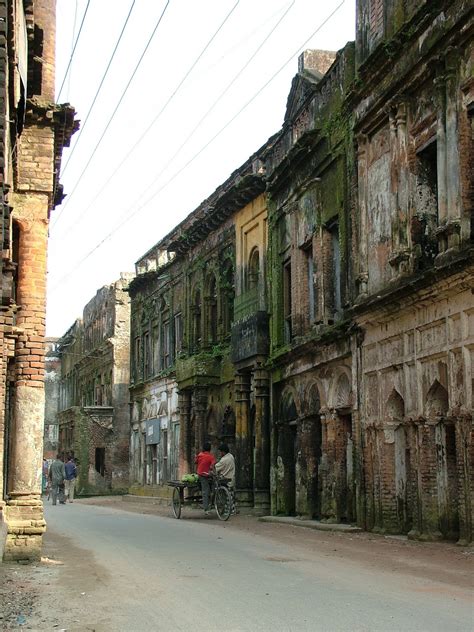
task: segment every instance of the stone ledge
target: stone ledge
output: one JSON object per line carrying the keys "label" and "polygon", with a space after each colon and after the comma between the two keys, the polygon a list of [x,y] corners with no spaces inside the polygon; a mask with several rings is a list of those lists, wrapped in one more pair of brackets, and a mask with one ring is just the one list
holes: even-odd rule
{"label": "stone ledge", "polygon": [[273,523],[285,524],[290,526],[294,526],[324,531],[339,532],[351,533],[358,532],[362,532],[362,529],[354,525],[339,523],[325,523],[315,520],[311,520],[285,516],[261,516],[258,521]]}

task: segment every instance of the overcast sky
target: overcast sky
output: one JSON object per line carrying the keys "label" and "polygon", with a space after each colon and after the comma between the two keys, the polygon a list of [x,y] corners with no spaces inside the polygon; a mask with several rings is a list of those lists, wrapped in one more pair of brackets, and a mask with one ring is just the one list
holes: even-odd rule
{"label": "overcast sky", "polygon": [[[84,123],[133,3],[133,8],[107,75],[80,137],[76,134],[69,149],[64,149],[61,179],[67,198],[52,214],[49,249],[47,336],[61,336],[81,313],[84,305],[94,296],[98,288],[117,279],[122,271],[134,271],[134,262],[188,214],[274,133],[281,128],[292,77],[296,74],[298,53],[307,48],[337,50],[354,38],[355,0],[330,0],[134,0],[57,0],[57,101],[71,103],[77,109],[77,118]],[[321,26],[333,11],[337,13]],[[151,41],[139,64],[150,37]]]}

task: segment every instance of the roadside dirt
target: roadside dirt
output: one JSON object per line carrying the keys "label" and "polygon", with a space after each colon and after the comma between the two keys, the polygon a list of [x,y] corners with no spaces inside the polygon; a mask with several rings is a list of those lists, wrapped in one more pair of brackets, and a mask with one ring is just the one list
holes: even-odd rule
{"label": "roadside dirt", "polygon": [[[114,628],[97,626],[97,621],[104,621],[100,606],[108,598],[108,570],[97,564],[92,553],[76,547],[72,540],[56,534],[46,535],[44,543],[44,556],[41,563],[26,566],[18,564],[0,564],[0,630],[102,631]],[[473,576],[474,549],[461,547],[448,543],[419,543],[403,538],[361,533],[340,533],[324,532],[286,525],[259,522],[254,516],[238,515],[220,525],[227,530],[238,530],[280,542],[283,556],[285,549],[303,559],[315,551],[320,555],[339,559],[349,566],[362,564],[369,569],[377,569],[401,578],[410,576],[436,581],[436,587],[429,588],[465,601],[472,598],[474,585]],[[159,515],[172,520],[170,507],[142,502],[125,502],[120,496],[79,500],[83,504],[114,508],[137,514]],[[185,509],[182,520],[198,521],[217,520],[215,516],[206,516],[200,511]],[[288,561],[282,558],[274,561]]]}

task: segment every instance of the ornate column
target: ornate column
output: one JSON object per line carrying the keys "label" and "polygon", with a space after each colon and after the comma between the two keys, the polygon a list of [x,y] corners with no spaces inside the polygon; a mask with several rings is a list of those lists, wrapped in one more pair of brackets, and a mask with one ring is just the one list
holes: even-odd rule
{"label": "ornate column", "polygon": [[358,297],[363,298],[367,296],[368,292],[368,264],[367,223],[367,178],[368,170],[367,147],[367,136],[360,133],[357,137],[356,153],[357,157],[357,192],[359,212],[359,217],[358,230],[354,231],[354,235],[357,240],[356,249],[358,253],[358,272],[357,276],[358,290]]}
{"label": "ornate column", "polygon": [[409,258],[408,245],[408,233],[407,227],[409,208],[409,176],[408,172],[407,127],[406,123],[407,119],[406,104],[403,100],[392,104],[389,115],[390,121],[390,131],[392,170],[392,206],[391,210],[392,232],[392,253],[389,260],[390,264],[394,270],[396,278],[408,271]]}
{"label": "ornate column", "polygon": [[195,424],[195,434],[194,438],[195,442],[194,446],[196,454],[201,451],[206,438],[206,422],[207,400],[207,387],[203,387],[195,387],[193,393],[193,408]]}
{"label": "ornate column", "polygon": [[439,75],[434,79],[434,84],[436,89],[437,105],[437,127],[436,131],[437,149],[437,179],[438,201],[438,244],[440,253],[444,252],[447,248],[447,242],[445,232],[445,227],[447,220],[447,165],[446,142],[446,101],[445,76]]}
{"label": "ornate column", "polygon": [[322,427],[322,449],[320,469],[321,507],[321,517],[325,519],[329,522],[335,522],[337,509],[336,504],[335,492],[336,486],[336,470],[335,447],[336,435],[337,413],[333,410],[323,409],[320,416]]}
{"label": "ornate column", "polygon": [[236,419],[236,487],[237,499],[242,506],[253,506],[252,479],[252,460],[251,456],[252,444],[252,438],[250,430],[250,374],[246,373],[237,373],[235,377]]}
{"label": "ornate column", "polygon": [[270,505],[270,438],[269,415],[269,375],[267,371],[259,367],[254,370],[255,398],[255,459],[254,470],[255,474],[254,487],[254,504],[255,508],[262,512],[268,512]]}
{"label": "ornate column", "polygon": [[[42,537],[45,527],[41,497],[41,474],[45,401],[44,390],[44,356],[47,229],[47,197],[23,201],[22,215],[29,217],[19,221],[20,227],[17,303],[19,307],[16,322],[16,379],[13,397],[13,431],[11,435],[11,450],[8,472],[8,532],[5,555],[6,559],[36,559],[40,557]],[[41,221],[41,211],[45,215]]]}
{"label": "ornate column", "polygon": [[446,52],[446,62],[447,70],[445,75],[446,131],[446,163],[447,175],[446,180],[447,186],[448,248],[455,248],[459,246],[460,238],[461,208],[460,161],[460,150],[458,120],[458,100],[459,86],[456,72],[457,58],[456,50],[451,47]]}
{"label": "ornate column", "polygon": [[178,399],[180,426],[179,457],[179,476],[193,471],[193,466],[191,463],[191,452],[192,440],[190,428],[191,398],[191,392],[188,390],[179,391]]}

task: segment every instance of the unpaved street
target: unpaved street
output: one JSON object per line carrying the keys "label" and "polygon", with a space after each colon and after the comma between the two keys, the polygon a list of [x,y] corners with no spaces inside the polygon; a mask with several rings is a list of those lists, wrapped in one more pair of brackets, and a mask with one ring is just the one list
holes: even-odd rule
{"label": "unpaved street", "polygon": [[286,526],[261,523],[250,517],[238,516],[226,524],[189,510],[180,521],[170,518],[167,509],[129,503],[114,499],[76,502],[68,506],[45,507],[49,528],[45,540],[46,562],[36,567],[18,567],[8,572],[37,592],[36,604],[15,627],[4,622],[4,629],[127,631],[210,631],[391,630],[467,631],[473,628],[472,593],[472,551],[447,544],[422,544],[367,534],[324,533]]}

